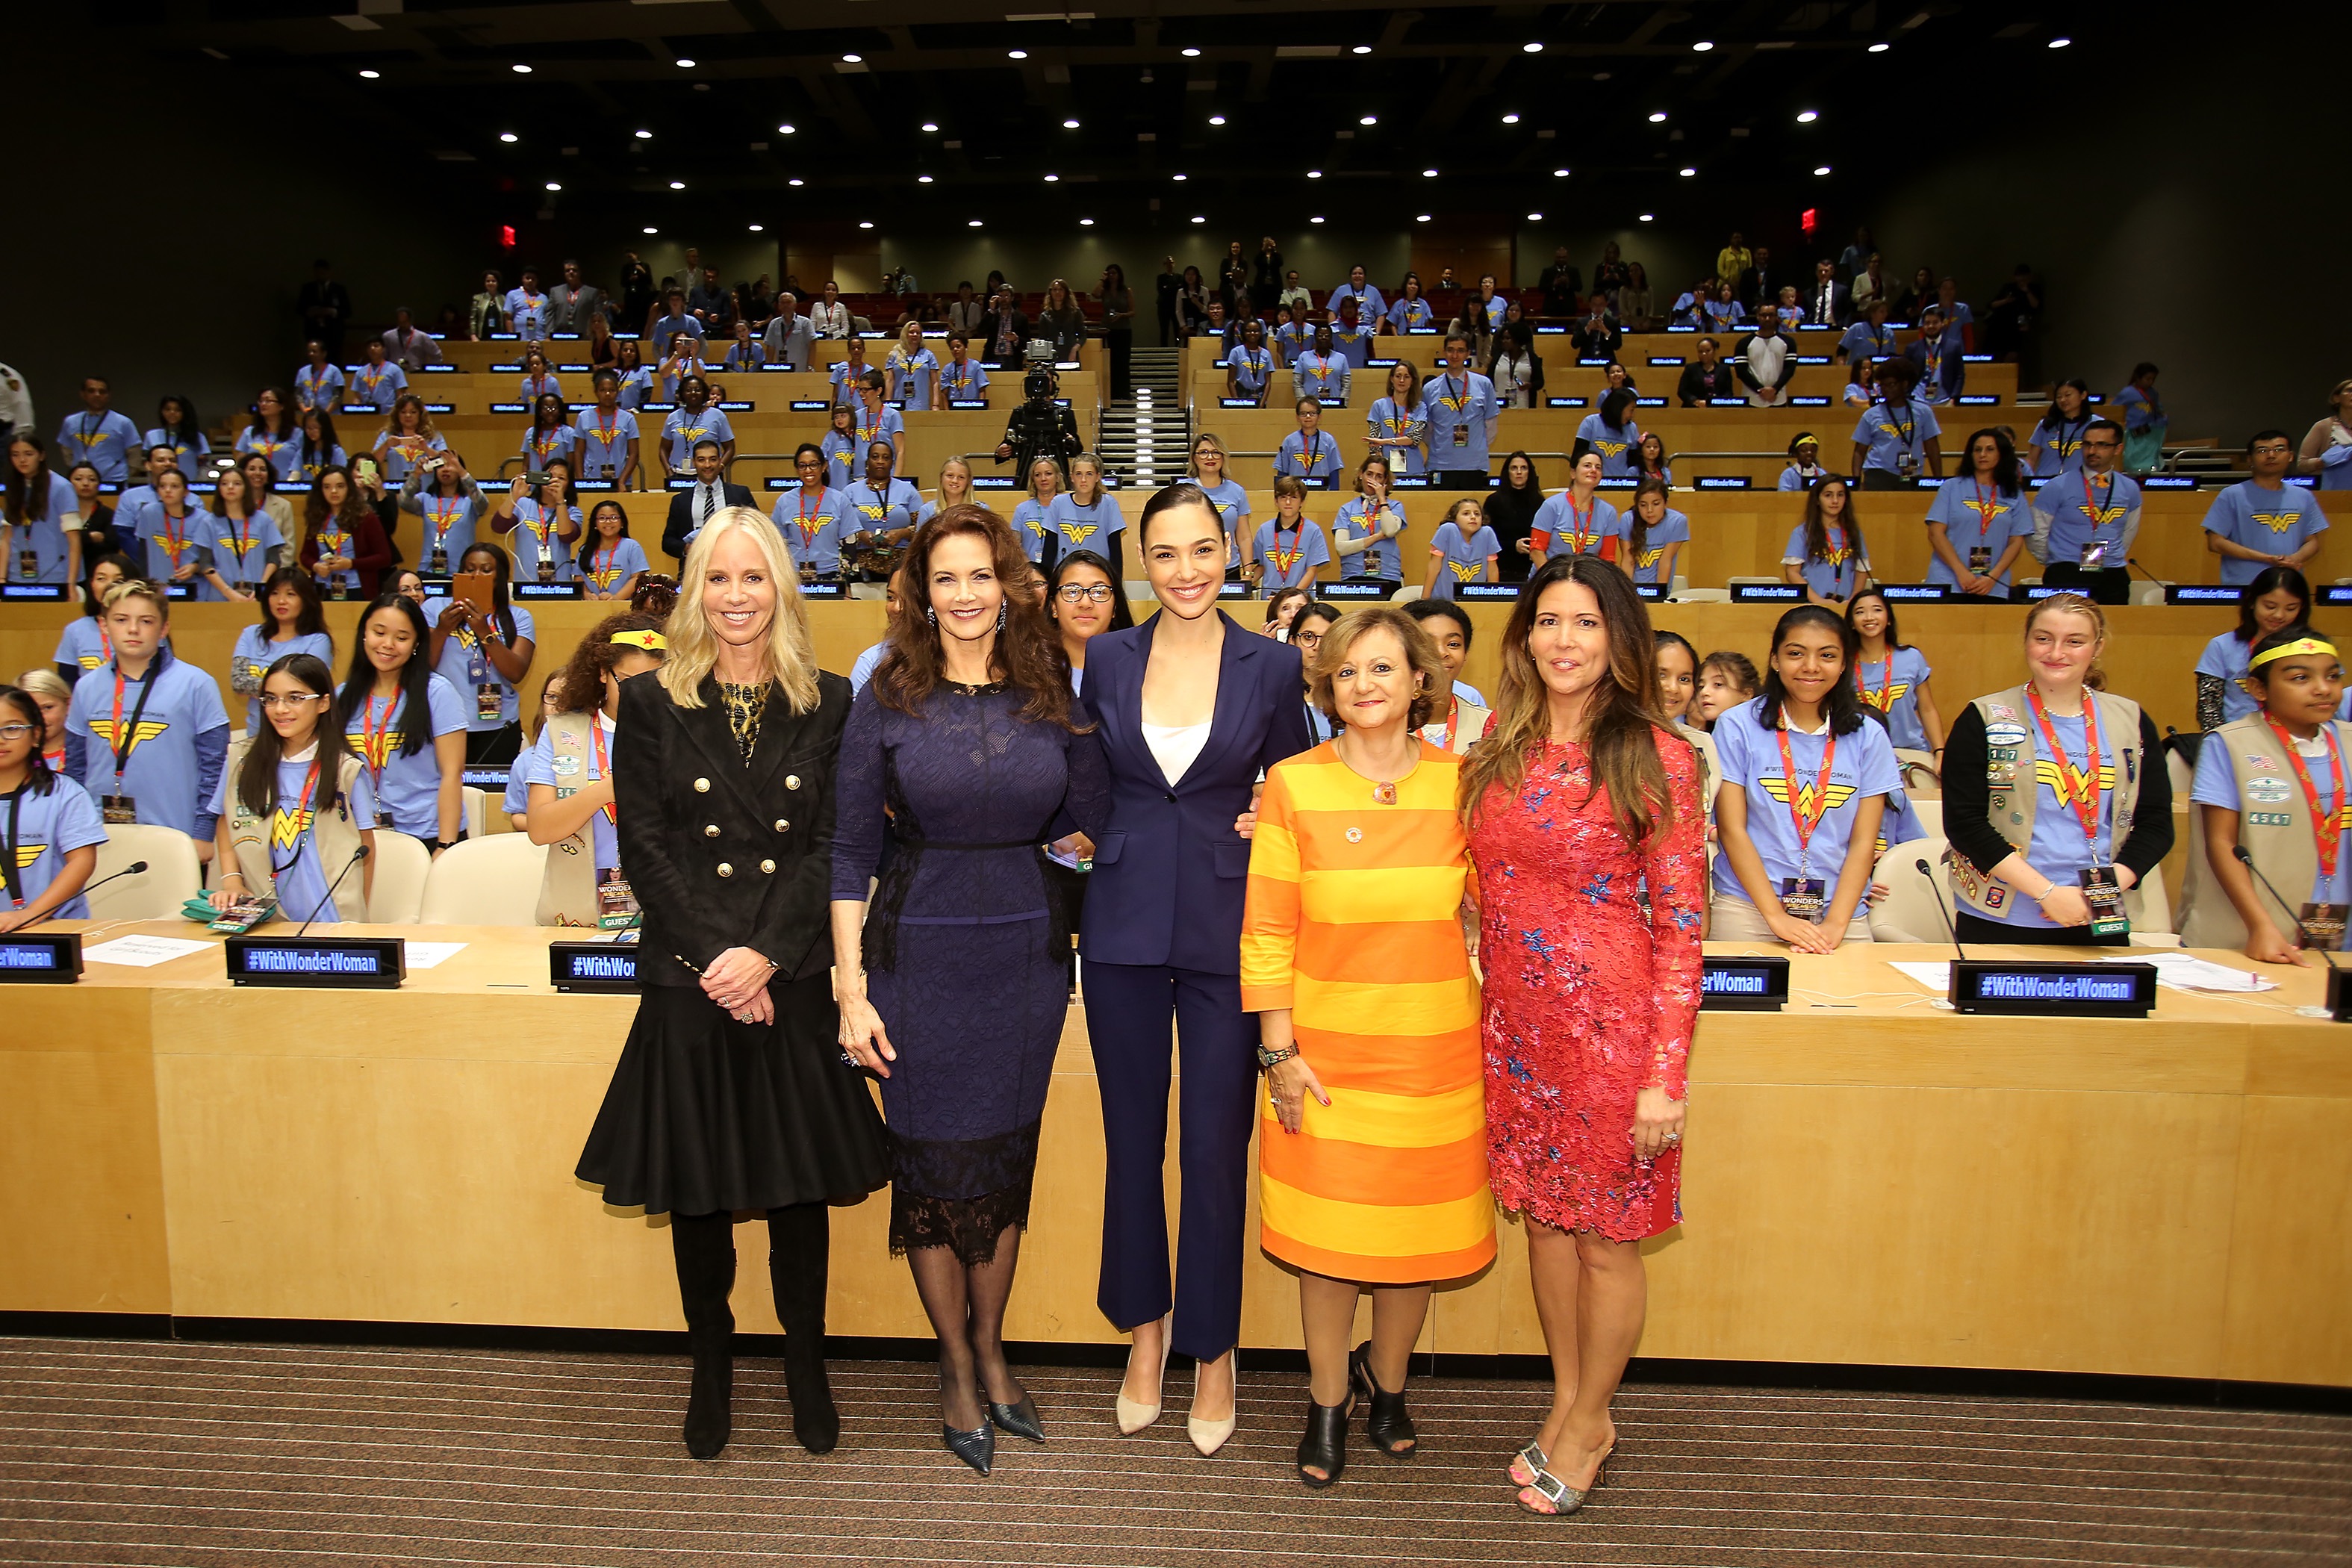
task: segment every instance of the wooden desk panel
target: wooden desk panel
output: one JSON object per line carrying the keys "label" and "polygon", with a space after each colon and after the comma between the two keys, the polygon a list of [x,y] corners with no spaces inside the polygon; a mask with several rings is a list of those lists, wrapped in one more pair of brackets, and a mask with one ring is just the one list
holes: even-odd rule
{"label": "wooden desk panel", "polygon": [[[2342,1031],[2291,1013],[2320,990],[2309,971],[2252,1002],[2167,993],[2145,1023],[1954,1018],[1881,961],[1943,951],[1857,947],[1796,962],[1799,1002],[1783,1015],[1707,1015],[1695,1053],[1685,1226],[1651,1243],[1650,1355],[2028,1368],[2352,1384],[2352,1083]],[[607,1210],[570,1175],[632,1014],[629,999],[549,993],[541,932],[456,927],[425,933],[470,945],[397,994],[236,990],[209,951],[147,972],[95,965],[83,986],[19,992],[19,1028],[0,1055],[0,1164],[16,1198],[0,1229],[0,1307],[164,1310],[200,1315],[674,1328],[679,1320],[662,1222]],[[1100,1125],[1082,1013],[1072,1010],[1052,1085],[1027,1256],[1009,1331],[1024,1340],[1104,1342],[1117,1338],[1092,1307],[1101,1196]],[[918,1335],[927,1331],[904,1265],[887,1257],[885,1195],[836,1214],[832,1324],[841,1333]],[[1497,1263],[1441,1290],[1424,1345],[1467,1353],[1538,1350],[1520,1226],[1506,1219]],[[105,1054],[150,1075],[152,1100],[89,1098],[25,1065],[36,1041],[91,1039],[96,1022]],[[106,1253],[58,1243],[84,1216],[58,1212],[58,1193],[144,1200],[167,1217]],[[1298,1343],[1293,1279],[1252,1247],[1244,1334],[1252,1346]],[[741,1236],[739,1314],[748,1329],[772,1326],[757,1229]]]}

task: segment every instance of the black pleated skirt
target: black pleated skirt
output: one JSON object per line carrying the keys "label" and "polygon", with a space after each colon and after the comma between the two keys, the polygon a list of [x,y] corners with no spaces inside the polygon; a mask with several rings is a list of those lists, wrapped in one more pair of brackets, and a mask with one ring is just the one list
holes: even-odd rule
{"label": "black pleated skirt", "polygon": [[696,986],[648,986],[577,1168],[579,1178],[602,1187],[609,1205],[686,1215],[758,1210],[813,1202],[854,1203],[886,1184],[890,1172],[887,1134],[861,1070],[842,1063],[829,977],[821,973],[804,981],[771,983],[777,1018],[772,1026],[741,1026]]}

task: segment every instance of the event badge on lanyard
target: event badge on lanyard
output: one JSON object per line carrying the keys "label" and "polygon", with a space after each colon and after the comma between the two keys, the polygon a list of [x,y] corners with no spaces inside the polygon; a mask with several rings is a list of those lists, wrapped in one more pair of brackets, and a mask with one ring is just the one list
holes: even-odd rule
{"label": "event badge on lanyard", "polygon": [[[323,533],[314,536],[320,559],[339,559],[344,557],[347,537],[343,532]],[[329,598],[344,601],[348,596],[349,590],[343,573],[331,570],[325,573],[329,589]]]}
{"label": "event badge on lanyard", "polygon": [[466,505],[466,499],[462,495],[453,500],[433,496],[428,501],[435,530],[429,558],[429,568],[434,574],[446,574],[448,570],[448,559],[446,543],[448,533]]}
{"label": "event badge on lanyard", "polygon": [[468,680],[477,692],[477,718],[479,721],[495,724],[503,721],[504,688],[495,674],[483,639],[468,627],[461,627],[457,633],[468,654]]}
{"label": "event badge on lanyard", "polygon": [[101,797],[102,821],[108,825],[130,825],[138,822],[136,799],[123,792],[123,784],[128,760],[136,745],[144,710],[158,681],[159,670],[151,665],[127,726],[122,718],[122,705],[127,684],[118,667],[115,673],[112,725],[112,744],[115,763],[114,791]]}
{"label": "event badge on lanyard", "polygon": [[[1978,501],[1975,509],[1979,517],[1979,532],[1980,542],[1989,530],[1992,517],[2000,509],[1994,503],[1998,491],[1988,491],[1980,481],[1976,481]],[[1987,575],[1992,561],[1992,552],[1989,544],[1980,542],[1969,550],[1969,569],[1973,575]]]}
{"label": "event badge on lanyard", "polygon": [[362,760],[370,771],[373,797],[375,803],[376,826],[388,828],[394,826],[390,807],[383,790],[383,773],[390,759],[390,734],[394,709],[405,700],[397,696],[384,700],[383,721],[379,723],[375,721],[376,700],[371,696],[362,715],[363,752]]}
{"label": "event badge on lanyard", "polygon": [[1806,790],[1799,786],[1786,721],[1775,731],[1782,762],[1787,802],[1799,850],[1798,877],[1783,879],[1780,897],[1784,912],[1799,919],[1821,924],[1827,910],[1826,880],[1811,876],[1810,843],[1826,812],[1836,742],[1835,733],[1825,733],[1823,754],[1818,779]]}
{"label": "event badge on lanyard", "polygon": [[[609,931],[626,930],[640,923],[640,908],[623,869],[617,866],[597,872],[596,894],[599,928]],[[592,714],[590,727],[597,778],[610,780],[607,748],[602,721]],[[608,800],[599,810],[609,825],[617,825],[615,803]]]}
{"label": "event badge on lanyard", "polygon": [[[2333,885],[2340,861],[2345,819],[2352,805],[2346,798],[2346,773],[2332,725],[2323,722],[2318,731],[2326,748],[2332,780],[2332,793],[2324,810],[2308,765],[2289,734],[2266,712],[2263,716],[2276,737],[2302,788],[2310,817],[2318,866],[2323,880]],[[2331,951],[2341,948],[2347,923],[2346,904],[2312,901],[2303,904],[2296,919],[2296,946]]]}
{"label": "event badge on lanyard", "polygon": [[[1445,396],[1443,401],[1457,415],[1452,432],[1452,444],[1458,447],[1467,447],[1469,444],[1469,422],[1470,393],[1469,377],[1465,373],[1458,396]],[[1454,384],[1449,376],[1444,384],[1450,389]]]}
{"label": "event badge on lanyard", "polygon": [[534,552],[536,580],[542,584],[554,583],[557,567],[554,536],[555,522],[542,504],[532,503],[538,517],[525,524],[530,531],[537,547]]}
{"label": "event badge on lanyard", "polygon": [[2107,937],[2126,934],[2129,928],[2122,908],[2122,890],[2115,868],[2099,862],[2096,835],[2102,792],[2102,763],[2095,701],[2090,692],[2084,692],[2083,718],[2086,752],[2085,766],[2078,772],[2072,766],[2038,690],[2029,686],[2027,695],[2043,740],[2052,754],[2059,778],[2058,792],[2083,828],[2092,862],[2077,874],[2093,918],[2089,928],[2094,936]]}
{"label": "event badge on lanyard", "polygon": [[[2106,503],[2094,504],[2092,497],[2092,478],[2086,470],[2082,476],[2084,496],[2079,507],[2090,522],[2094,536],[2084,543],[2079,563],[2085,570],[2104,569],[2108,542],[2095,538],[2095,531],[2105,523]],[[2106,493],[2107,501],[2112,502],[2116,482],[2110,475]]]}

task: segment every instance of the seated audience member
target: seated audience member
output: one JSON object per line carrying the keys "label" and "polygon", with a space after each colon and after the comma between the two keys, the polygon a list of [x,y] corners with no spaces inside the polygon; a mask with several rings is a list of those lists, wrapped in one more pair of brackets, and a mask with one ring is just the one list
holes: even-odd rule
{"label": "seated audience member", "polygon": [[[333,677],[329,664],[313,653],[281,654],[267,668],[257,705],[264,722],[231,742],[211,805],[216,818],[211,904],[225,911],[249,899],[274,899],[279,919],[299,924],[366,921],[373,877],[373,856],[378,813],[367,772],[335,721]],[[357,877],[341,874],[356,861],[362,861]]]}
{"label": "seated audience member", "polygon": [[1331,538],[1345,580],[1402,584],[1402,550],[1396,542],[1408,522],[1402,507],[1388,495],[1391,471],[1386,459],[1376,451],[1358,466],[1357,494],[1340,505],[1332,526]]}
{"label": "seated audience member", "polygon": [[415,325],[410,309],[403,305],[394,311],[394,324],[380,335],[388,357],[407,374],[415,374],[429,365],[443,363],[444,356],[439,342]]}
{"label": "seated audience member", "polygon": [[1263,406],[1269,391],[1274,366],[1274,353],[1265,346],[1263,324],[1253,318],[1243,323],[1241,342],[1225,357],[1227,397],[1247,398]]}
{"label": "seated audience member", "polygon": [[987,368],[970,355],[970,338],[961,329],[950,329],[948,338],[949,359],[940,366],[940,380],[944,398],[949,406],[966,402],[986,402],[991,380]]}
{"label": "seated audience member", "polygon": [[1298,428],[1283,438],[1273,464],[1275,474],[1327,480],[1336,478],[1344,468],[1344,458],[1337,438],[1320,427],[1321,404],[1314,395],[1305,395],[1297,398],[1295,407]]}
{"label": "seated audience member", "polygon": [[341,407],[346,381],[342,370],[330,361],[326,346],[314,338],[306,346],[306,362],[296,373],[294,389],[297,406],[301,411],[322,409],[331,413]]}
{"label": "seated audience member", "polygon": [[475,527],[486,503],[473,477],[466,471],[461,456],[453,450],[442,450],[430,455],[410,470],[398,502],[400,509],[421,518],[425,571],[436,576],[449,572],[451,562],[474,542]]}
{"label": "seated audience member", "polygon": [[717,510],[730,506],[751,506],[756,503],[750,489],[725,478],[723,452],[717,441],[706,437],[696,444],[691,454],[692,482],[672,493],[662,542],[666,552],[682,561],[688,542]]}
{"label": "seated audience member", "polygon": [[1877,374],[1878,399],[1859,417],[1853,437],[1854,475],[1864,489],[1909,489],[1916,476],[1941,478],[1940,426],[1932,409],[1914,396],[1914,371],[1906,360],[1892,359],[1880,365]]}
{"label": "seated audience member", "polygon": [[173,656],[169,647],[169,604],[162,589],[145,581],[121,581],[107,592],[103,626],[113,652],[110,661],[76,684],[67,731],[82,746],[82,786],[98,800],[107,823],[137,823],[171,827],[197,840],[199,858],[210,858],[215,821],[212,808],[228,742],[230,721],[214,678]]}
{"label": "seated audience member", "polygon": [[197,458],[209,454],[212,447],[199,417],[187,398],[169,395],[159,401],[156,426],[145,432],[141,445],[152,458],[152,450],[159,447],[170,447],[182,466],[189,466]]}
{"label": "seated audience member", "polygon": [[1864,715],[1853,683],[1851,632],[1833,611],[1811,603],[1787,611],[1775,626],[1761,697],[1722,710],[1711,731],[1724,786],[1718,792],[1709,935],[1717,941],[1776,940],[1803,952],[1832,952],[1843,942],[1871,941],[1866,914],[1874,848],[1889,799],[1901,795],[1896,763],[1885,728]]}
{"label": "seated audience member", "polygon": [[458,574],[488,574],[491,578],[488,606],[454,595],[427,601],[423,611],[431,626],[429,642],[435,670],[467,699],[467,763],[484,764],[509,764],[520,748],[518,687],[525,680],[535,652],[535,630],[531,612],[511,603],[508,556],[493,543],[477,540],[456,559]]}
{"label": "seated audience member", "polygon": [[345,468],[331,467],[321,471],[305,501],[305,516],[297,563],[311,577],[321,595],[340,601],[355,597],[365,603],[375,597],[383,573],[394,563],[392,550],[373,507]]}
{"label": "seated audience member", "polygon": [[572,428],[572,449],[580,465],[580,478],[588,480],[611,482],[614,489],[631,489],[637,480],[641,452],[641,432],[635,414],[621,405],[622,378],[615,369],[597,370],[593,381],[595,406],[580,413]]}
{"label": "seated audience member", "polygon": [[1691,710],[1698,726],[1710,731],[1726,710],[1753,700],[1761,690],[1761,679],[1754,664],[1743,655],[1732,650],[1719,650],[1707,655],[1700,661],[1697,687]]}
{"label": "seated audience member", "polygon": [[1952,586],[1961,593],[1984,599],[2005,599],[2011,595],[2011,572],[2033,538],[2035,529],[2031,495],[2023,482],[2017,456],[2007,436],[1996,429],[1983,427],[1968,437],[1961,471],[1941,484],[1926,518],[1931,555],[1927,582]]}
{"label": "seated audience member", "polygon": [[1736,297],[1734,285],[1727,281],[1719,281],[1716,286],[1712,298],[1706,304],[1704,324],[1722,333],[1748,321],[1747,310]]}
{"label": "seated audience member", "polygon": [[2137,702],[2105,691],[2099,659],[2108,637],[2100,605],[2071,592],[2036,602],[2024,619],[2024,682],[1979,697],[1957,712],[1945,744],[1943,824],[1953,853],[1948,864],[1959,940],[1965,942],[2125,946],[2130,938],[2122,896],[2158,868],[2173,845],[2172,791],[2157,724]]}
{"label": "seated audience member", "polygon": [[1621,352],[1624,333],[1618,317],[1612,311],[1606,296],[1596,292],[1591,299],[1586,312],[1570,334],[1571,345],[1580,359],[1612,360]]}
{"label": "seated audience member", "polygon": [[8,802],[6,853],[0,865],[6,900],[0,907],[0,933],[17,931],[50,920],[88,920],[91,912],[80,893],[97,867],[97,848],[108,837],[98,807],[79,783],[60,773],[46,746],[47,721],[37,693],[16,686],[0,685],[0,798]]}
{"label": "seated audience member", "polygon": [[1782,327],[1791,330],[1803,326],[1807,321],[1804,307],[1796,286],[1789,283],[1780,289],[1774,301]]}
{"label": "seated audience member", "polygon": [[1315,328],[1312,348],[1296,356],[1292,363],[1294,397],[1340,405],[1346,403],[1352,367],[1348,360],[1334,352],[1331,328],[1326,324]]}
{"label": "seated audience member", "polygon": [[1796,342],[1782,327],[1778,305],[1768,303],[1758,308],[1755,330],[1739,342],[1734,372],[1751,405],[1759,408],[1784,405],[1788,396],[1787,388],[1798,371]]}
{"label": "seated audience member", "polygon": [[1698,338],[1693,356],[1684,366],[1677,382],[1676,395],[1684,408],[1705,406],[1710,398],[1736,396],[1737,380],[1732,366],[1719,357],[1719,343],[1712,335]]}
{"label": "seated audience member", "polygon": [[1966,379],[1962,334],[1944,316],[1940,306],[1930,304],[1919,318],[1921,335],[1904,352],[1914,370],[1922,400],[1936,406],[1957,402]]}
{"label": "seated audience member", "polygon": [[1789,463],[1779,477],[1777,488],[1782,490],[1808,489],[1829,472],[1820,461],[1821,449],[1819,438],[1808,431],[1793,437],[1788,447]]}
{"label": "seated audience member", "polygon": [[239,631],[229,658],[231,697],[245,699],[244,734],[257,734],[263,716],[263,680],[274,663],[290,654],[309,654],[331,666],[333,649],[318,589],[299,568],[289,564],[273,568],[256,598],[261,610],[257,621]]}
{"label": "seated audience member", "polygon": [[2296,472],[2318,476],[2318,488],[2324,490],[2352,489],[2352,377],[2336,383],[2329,394],[2330,414],[2311,426],[2299,447]]}
{"label": "seated audience member", "polygon": [[1671,507],[1667,484],[1655,478],[1644,478],[1638,485],[1631,506],[1622,515],[1619,563],[1635,583],[1671,587],[1680,552],[1692,540],[1688,516]]}
{"label": "seated audience member", "polygon": [[[2184,875],[2180,930],[2183,945],[2240,949],[2255,963],[2298,963],[2304,948],[2339,951],[2345,946],[2347,909],[2352,906],[2352,858],[2342,853],[2341,836],[2352,730],[2336,717],[2344,685],[2342,661],[2332,640],[2301,624],[2270,632],[2253,645],[2248,661],[2249,714],[2222,725],[2200,747],[2191,789],[2191,809],[2199,813],[2204,838],[2203,864],[2192,859]],[[2297,789],[2279,790],[2281,772],[2292,773]],[[2271,889],[2302,903],[2282,910]],[[2242,849],[2252,868],[2236,858]],[[2249,814],[2250,801],[2264,808]]]}
{"label": "seated audience member", "polygon": [[2208,510],[2202,524],[2209,551],[2221,557],[2219,580],[2225,584],[2245,584],[2266,566],[2284,566],[2309,573],[2330,522],[2308,490],[2284,481],[2295,458],[2291,437],[2283,430],[2266,429],[2251,437],[2246,451],[2252,477],[2220,492]]}
{"label": "seated audience member", "polygon": [[1849,381],[1843,395],[1843,401],[1846,405],[1860,409],[1867,409],[1879,399],[1876,383],[1877,363],[1865,358],[1857,358],[1849,368]]}
{"label": "seated audience member", "polygon": [[1321,525],[1304,516],[1307,489],[1297,479],[1285,475],[1274,479],[1275,513],[1260,525],[1254,536],[1246,569],[1258,584],[1261,593],[1270,595],[1286,589],[1309,590],[1318,568],[1330,562],[1328,542]]}
{"label": "seated audience member", "polygon": [[2052,407],[2040,418],[2028,438],[2027,457],[2033,476],[2047,479],[2074,471],[2082,466],[2081,443],[2091,423],[2097,417],[2089,405],[2088,385],[2079,378],[2068,378],[2053,388]]}
{"label": "seated audience member", "polygon": [[608,498],[596,502],[590,512],[586,537],[581,548],[578,564],[584,596],[591,600],[609,600],[633,604],[649,572],[649,563],[641,545],[630,536],[627,512],[620,502]]}
{"label": "seated audience member", "polygon": [[2150,472],[2162,461],[2162,442],[2169,423],[2155,388],[2160,370],[2151,362],[2140,362],[2134,369],[2129,382],[2118,392],[2115,400],[2118,417],[2126,429],[2125,471],[2137,475]]}
{"label": "seated audience member", "polygon": [[1545,501],[1537,510],[1522,547],[1532,561],[1564,554],[1601,555],[1615,549],[1623,528],[1617,507],[1598,493],[1606,466],[1599,451],[1587,451],[1576,459],[1569,486]]}
{"label": "seated audience member", "polygon": [[2213,637],[2203,649],[2195,667],[2194,680],[2199,730],[2207,734],[2255,713],[2255,689],[2248,684],[2249,662],[2253,647],[2271,634],[2307,623],[2313,597],[2308,581],[2294,568],[2271,565],[2257,573],[2240,591],[2237,626]]}
{"label": "seated audience member", "polygon": [[1433,531],[1423,587],[1424,599],[1453,601],[1458,584],[1479,581],[1498,582],[1499,541],[1484,520],[1482,503],[1475,498],[1466,498],[1454,502],[1445,520]]}
{"label": "seated audience member", "polygon": [[1451,686],[1451,701],[1444,706],[1443,721],[1434,717],[1422,731],[1423,738],[1447,751],[1461,752],[1485,733],[1489,722],[1489,708],[1482,693],[1458,678],[1475,637],[1475,626],[1468,615],[1458,604],[1447,599],[1409,601],[1405,611],[1433,637]]}
{"label": "seated audience member", "polygon": [[1843,331],[1833,355],[1834,363],[1845,364],[1863,359],[1884,361],[1899,353],[1894,331],[1886,326],[1887,308],[1884,301],[1874,301]]}
{"label": "seated audience member", "polygon": [[466,704],[455,687],[433,670],[428,622],[415,598],[397,591],[380,595],[362,614],[360,631],[337,701],[335,721],[363,764],[377,810],[374,826],[409,834],[436,853],[463,839],[462,783],[467,746]]}
{"label": "seated audience member", "polygon": [[110,385],[105,377],[85,377],[80,389],[84,410],[68,417],[61,426],[57,439],[60,464],[68,470],[74,464],[88,461],[97,468],[103,481],[121,486],[129,482],[131,461],[142,447],[139,428],[125,416],[110,407]]}
{"label": "seated audience member", "polygon": [[2123,447],[2121,427],[2101,417],[2090,421],[2080,444],[2081,467],[2047,483],[2033,496],[2036,525],[2035,555],[2044,563],[2043,581],[2048,586],[2074,588],[2102,604],[2125,604],[2128,598],[2127,562],[2140,524],[2141,495],[2137,483],[2116,470]]}
{"label": "seated audience member", "polygon": [[618,717],[622,682],[660,667],[667,647],[660,619],[631,610],[607,617],[583,637],[560,676],[549,683],[552,711],[533,744],[512,771],[528,782],[527,830],[533,843],[564,848],[548,856],[536,916],[538,924],[618,929],[635,922],[639,910],[621,865],[609,757]]}
{"label": "seated audience member", "polygon": [[1783,580],[1803,587],[1807,604],[1842,610],[1859,586],[1870,579],[1871,568],[1866,546],[1845,479],[1832,475],[1816,483],[1808,493],[1804,519],[1792,530],[1782,556]]}
{"label": "seated audience member", "polygon": [[1673,326],[1703,329],[1707,325],[1707,306],[1712,298],[1717,279],[1710,276],[1696,282],[1674,300],[1670,313],[1670,321]]}
{"label": "seated audience member", "polygon": [[573,550],[583,532],[582,513],[572,494],[568,462],[557,458],[545,471],[545,483],[533,489],[530,475],[517,475],[487,518],[491,533],[507,537],[514,555],[514,571],[518,578],[544,584],[571,583],[579,578]]}
{"label": "seated audience member", "polygon": [[[1883,592],[1873,586],[1858,589],[1847,602],[1845,619],[1854,637],[1853,681],[1862,707],[1884,720],[1894,747],[1941,756],[1945,727],[1930,689],[1931,667],[1923,652],[1901,640],[1894,609]],[[1890,824],[1889,841],[1897,841]]]}

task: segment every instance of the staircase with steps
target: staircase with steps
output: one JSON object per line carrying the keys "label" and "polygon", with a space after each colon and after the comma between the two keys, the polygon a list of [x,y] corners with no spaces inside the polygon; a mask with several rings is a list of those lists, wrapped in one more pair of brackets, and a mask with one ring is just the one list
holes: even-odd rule
{"label": "staircase with steps", "polygon": [[1107,468],[1118,476],[1120,488],[1147,494],[1183,474],[1188,459],[1191,438],[1191,416],[1181,399],[1179,384],[1179,350],[1138,346],[1131,352],[1131,398],[1107,403],[1101,415],[1098,449]]}

